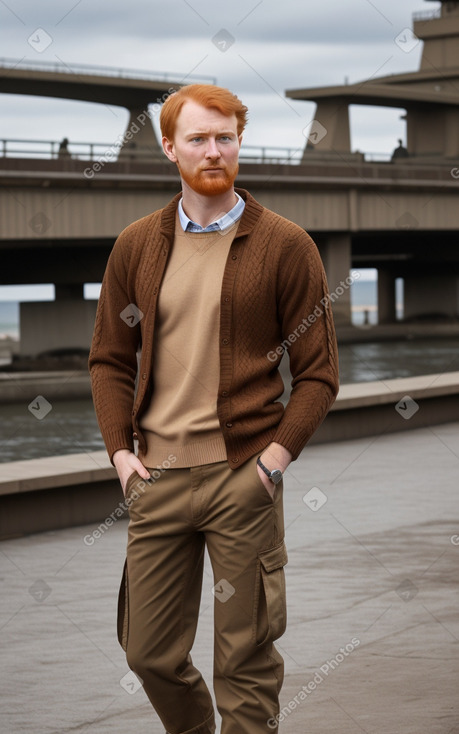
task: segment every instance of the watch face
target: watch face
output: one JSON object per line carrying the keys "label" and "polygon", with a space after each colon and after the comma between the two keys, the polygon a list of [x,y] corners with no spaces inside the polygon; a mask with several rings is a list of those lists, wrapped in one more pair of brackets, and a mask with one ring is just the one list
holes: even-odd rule
{"label": "watch face", "polygon": [[277,485],[282,479],[282,473],[280,470],[276,469],[271,472],[271,477],[270,477],[272,482]]}

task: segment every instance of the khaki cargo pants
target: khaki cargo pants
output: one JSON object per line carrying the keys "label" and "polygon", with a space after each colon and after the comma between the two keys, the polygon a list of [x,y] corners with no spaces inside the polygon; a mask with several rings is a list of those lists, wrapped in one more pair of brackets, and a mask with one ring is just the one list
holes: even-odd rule
{"label": "khaki cargo pants", "polygon": [[278,731],[267,724],[279,711],[278,696],[283,680],[283,660],[272,643],[285,631],[286,615],[284,567],[287,561],[285,546],[281,483],[277,486],[273,501],[258,475],[255,456],[235,472],[224,462],[183,469],[167,469],[155,481],[145,482],[135,473],[128,480],[126,494],[130,499],[127,559],[119,599],[118,633],[130,667],[142,680],[145,692],[169,734],[211,734],[215,731],[213,704],[207,687],[199,671],[194,667],[190,654],[197,626],[201,593],[204,549],[207,545],[214,576],[214,691],[218,709],[222,717],[222,734],[258,734]]}

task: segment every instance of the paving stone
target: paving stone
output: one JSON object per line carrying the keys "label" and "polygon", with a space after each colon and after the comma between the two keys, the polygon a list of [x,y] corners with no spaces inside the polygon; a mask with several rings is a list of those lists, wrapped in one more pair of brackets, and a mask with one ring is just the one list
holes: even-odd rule
{"label": "paving stone", "polygon": [[[286,568],[289,622],[287,632],[277,644],[287,663],[282,697],[280,734],[455,734],[459,731],[457,696],[459,677],[457,596],[459,549],[459,422],[389,435],[308,447],[289,469],[285,483],[285,521],[289,562]],[[77,527],[1,542],[1,570],[0,623],[3,645],[0,720],[4,733],[60,734],[66,732],[96,734],[165,733],[141,688],[134,692],[119,683],[130,672],[116,638],[117,593],[125,554],[127,523],[121,519],[89,545],[94,526]],[[201,612],[193,659],[211,686],[213,578],[206,558]]]}

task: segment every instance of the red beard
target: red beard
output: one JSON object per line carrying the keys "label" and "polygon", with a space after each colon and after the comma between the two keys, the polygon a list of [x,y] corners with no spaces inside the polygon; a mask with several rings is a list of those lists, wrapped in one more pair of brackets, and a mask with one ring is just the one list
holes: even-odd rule
{"label": "red beard", "polygon": [[181,169],[178,160],[177,165],[182,178],[192,190],[201,195],[210,196],[216,196],[225,193],[231,189],[236,178],[239,168],[237,163],[233,169],[222,168],[215,173],[209,173],[205,170],[199,170],[197,173],[191,174]]}

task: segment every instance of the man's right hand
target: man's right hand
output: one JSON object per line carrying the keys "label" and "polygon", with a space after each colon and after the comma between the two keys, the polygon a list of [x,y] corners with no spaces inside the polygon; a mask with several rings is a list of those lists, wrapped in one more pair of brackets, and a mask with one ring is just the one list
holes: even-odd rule
{"label": "man's right hand", "polygon": [[150,474],[135,454],[127,449],[119,449],[113,455],[113,462],[119,477],[123,492],[125,495],[127,481],[130,475],[135,471],[144,479],[150,479]]}

